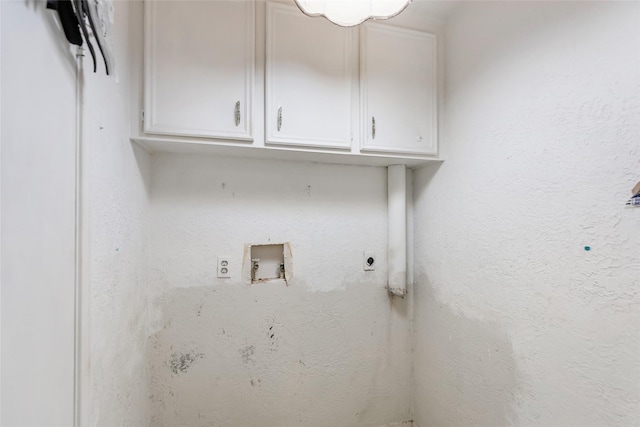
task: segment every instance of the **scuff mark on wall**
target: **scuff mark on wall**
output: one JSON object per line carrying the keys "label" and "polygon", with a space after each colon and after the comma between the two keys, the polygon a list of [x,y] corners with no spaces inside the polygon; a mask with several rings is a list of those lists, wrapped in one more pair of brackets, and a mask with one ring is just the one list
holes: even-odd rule
{"label": "scuff mark on wall", "polygon": [[277,330],[276,326],[278,325],[277,321],[274,317],[270,317],[265,324],[268,326],[266,333],[266,346],[270,352],[277,352],[279,345],[279,339],[276,335]]}
{"label": "scuff mark on wall", "polygon": [[196,308],[196,314],[197,316],[201,316],[203,307],[204,306],[204,302],[202,299]]}
{"label": "scuff mark on wall", "polygon": [[253,356],[255,353],[255,346],[251,345],[250,346],[246,346],[240,349],[239,353],[241,356],[243,363],[247,364],[251,363],[255,364],[255,359],[254,361]]}
{"label": "scuff mark on wall", "polygon": [[190,366],[198,359],[204,356],[202,353],[197,353],[192,351],[187,353],[179,353],[177,352],[172,354],[168,363],[171,370],[174,374],[185,373],[189,370]]}

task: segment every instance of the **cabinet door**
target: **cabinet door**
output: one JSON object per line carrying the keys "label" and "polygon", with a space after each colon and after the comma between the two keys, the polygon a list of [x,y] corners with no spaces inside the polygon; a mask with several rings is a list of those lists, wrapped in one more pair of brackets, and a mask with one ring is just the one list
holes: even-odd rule
{"label": "cabinet door", "polygon": [[430,155],[437,154],[437,140],[436,61],[437,52],[435,35],[427,33],[397,28],[377,23],[368,23],[363,26],[361,34],[361,117],[363,141],[362,151],[378,151]]}
{"label": "cabinet door", "polygon": [[224,0],[213,1],[147,0],[145,13],[145,109],[144,132],[154,134],[176,135],[247,140],[252,140],[252,97],[254,77],[254,5],[252,1]]}
{"label": "cabinet door", "polygon": [[281,4],[267,3],[266,112],[267,143],[337,148],[350,148],[352,137],[352,112],[354,59],[353,54],[353,29],[342,28],[332,24],[325,19],[308,17],[296,8]]}

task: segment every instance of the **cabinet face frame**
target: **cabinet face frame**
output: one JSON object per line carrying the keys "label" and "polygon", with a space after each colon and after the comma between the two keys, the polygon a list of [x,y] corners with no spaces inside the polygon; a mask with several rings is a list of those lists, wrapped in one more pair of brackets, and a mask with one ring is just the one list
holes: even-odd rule
{"label": "cabinet face frame", "polygon": [[[254,120],[253,115],[254,107],[255,65],[255,5],[253,0],[241,0],[245,5],[245,37],[247,41],[244,51],[245,65],[243,69],[245,74],[243,92],[237,98],[242,102],[240,109],[242,116],[237,130],[231,130],[215,129],[214,127],[199,129],[157,123],[156,102],[156,76],[154,64],[154,59],[157,55],[157,50],[163,47],[158,46],[154,38],[155,25],[157,21],[157,3],[165,0],[144,0],[144,104],[143,133],[150,134],[225,139],[252,142],[254,138]],[[233,108],[231,104],[229,116],[233,118]],[[234,0],[216,0],[230,3]]]}
{"label": "cabinet face frame", "polygon": [[[401,28],[385,24],[369,22],[361,25],[360,34],[360,117],[361,129],[360,148],[361,152],[374,152],[434,156],[438,154],[438,68],[437,64],[438,52],[437,36],[432,33]],[[391,36],[411,38],[428,42],[432,44],[432,51],[429,59],[431,66],[431,77],[429,81],[429,88],[431,95],[427,101],[433,114],[425,119],[429,121],[430,132],[425,136],[429,143],[423,149],[396,142],[392,145],[383,143],[373,144],[370,138],[372,133],[372,116],[369,103],[370,84],[368,77],[367,55],[370,49],[374,50],[376,46],[369,46],[369,32],[376,32],[385,33]],[[383,117],[376,117],[376,126],[384,125]],[[402,78],[402,76],[388,76],[392,78]]]}
{"label": "cabinet face frame", "polygon": [[[277,93],[275,79],[276,73],[276,40],[274,20],[277,14],[299,14],[301,19],[319,19],[306,16],[295,7],[280,3],[267,1],[266,6],[266,26],[265,85],[265,145],[275,145],[296,146],[302,148],[322,148],[348,150],[352,148],[354,130],[357,118],[353,111],[354,105],[357,105],[354,89],[358,85],[355,81],[357,61],[357,47],[355,43],[354,30],[337,27],[344,32],[343,44],[344,52],[342,60],[345,68],[342,78],[345,85],[343,94],[345,111],[348,111],[348,119],[340,125],[345,126],[343,138],[335,139],[319,138],[309,135],[282,132],[277,128],[280,117],[280,106],[275,98]],[[286,108],[282,108],[282,122],[286,121]],[[296,35],[291,33],[290,37],[304,37],[304,34]]]}

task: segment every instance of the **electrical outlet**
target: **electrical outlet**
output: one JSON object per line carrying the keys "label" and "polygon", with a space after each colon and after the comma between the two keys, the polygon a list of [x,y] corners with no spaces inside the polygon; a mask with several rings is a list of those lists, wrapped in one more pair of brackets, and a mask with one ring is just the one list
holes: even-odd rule
{"label": "electrical outlet", "polygon": [[220,278],[230,278],[231,276],[231,266],[229,261],[229,257],[223,256],[218,256],[217,261],[217,277]]}
{"label": "electrical outlet", "polygon": [[376,260],[375,253],[373,252],[364,252],[363,257],[363,269],[366,271],[371,271],[375,270]]}

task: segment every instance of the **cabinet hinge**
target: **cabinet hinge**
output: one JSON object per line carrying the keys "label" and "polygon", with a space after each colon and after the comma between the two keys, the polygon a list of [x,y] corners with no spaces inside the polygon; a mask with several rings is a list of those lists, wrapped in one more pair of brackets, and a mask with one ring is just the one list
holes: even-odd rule
{"label": "cabinet hinge", "polygon": [[141,110],[141,115],[140,119],[142,123],[144,123],[145,115],[144,110]]}

